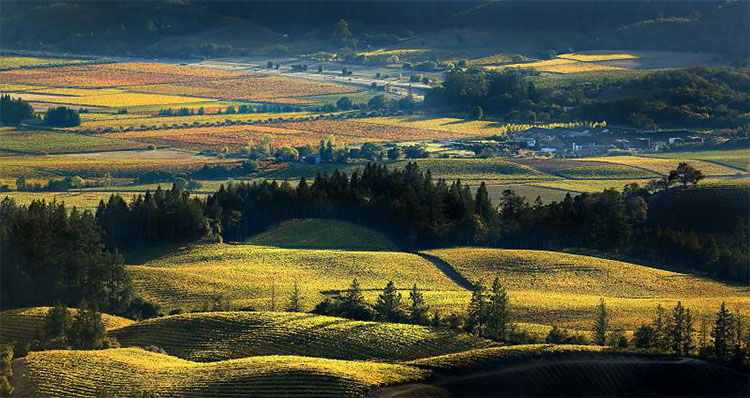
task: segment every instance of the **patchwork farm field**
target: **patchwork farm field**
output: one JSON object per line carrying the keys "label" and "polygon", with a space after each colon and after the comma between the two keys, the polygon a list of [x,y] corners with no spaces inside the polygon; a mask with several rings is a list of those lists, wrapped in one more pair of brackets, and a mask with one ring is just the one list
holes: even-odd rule
{"label": "patchwork farm field", "polygon": [[36,392],[48,397],[89,397],[104,393],[129,396],[137,392],[169,397],[187,396],[196,397],[224,397],[292,395],[339,396],[346,395],[361,396],[370,389],[378,386],[420,380],[426,377],[428,372],[417,368],[401,365],[359,361],[348,361],[292,356],[262,356],[207,363],[197,363],[143,350],[138,348],[123,348],[94,351],[47,351],[30,353],[25,359],[26,377],[33,385]]}
{"label": "patchwork farm field", "polygon": [[95,151],[107,151],[125,149],[143,148],[147,145],[141,143],[119,139],[113,139],[100,136],[83,135],[79,134],[32,130],[9,130],[0,132],[0,150],[25,152],[40,153]]}
{"label": "patchwork farm field", "polygon": [[657,158],[684,159],[699,160],[706,162],[713,162],[736,168],[740,171],[750,172],[750,149],[735,149],[733,150],[723,150],[707,151],[685,152],[661,153],[657,155],[648,155]]}
{"label": "patchwork farm field", "polygon": [[8,156],[2,158],[2,166],[17,176],[19,171],[25,169],[38,170],[47,174],[52,173],[58,175],[78,175],[82,177],[103,177],[107,172],[116,177],[133,177],[141,173],[152,170],[188,171],[198,169],[205,164],[226,163],[237,163],[237,160],[227,159],[219,159],[214,157],[198,156],[192,153],[168,149],[145,150],[102,152],[67,154],[40,156]]}
{"label": "patchwork farm field", "polygon": [[0,70],[20,69],[27,68],[47,67],[69,65],[89,62],[93,62],[91,61],[65,58],[44,58],[28,57],[0,56]]}

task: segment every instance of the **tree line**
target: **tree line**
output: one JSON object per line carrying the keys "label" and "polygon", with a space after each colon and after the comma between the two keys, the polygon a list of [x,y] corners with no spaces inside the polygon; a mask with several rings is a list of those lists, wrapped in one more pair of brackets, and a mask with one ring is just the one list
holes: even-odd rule
{"label": "tree line", "polygon": [[0,203],[0,242],[3,253],[0,307],[5,308],[51,304],[58,298],[68,305],[75,305],[83,298],[112,314],[137,314],[154,312],[149,304],[134,300],[119,252],[167,243],[183,243],[197,241],[240,241],[281,221],[294,218],[332,218],[350,221],[384,232],[404,248],[429,248],[462,245],[495,247],[548,249],[577,248],[608,255],[649,262],[745,283],[748,279],[748,228],[742,224],[732,234],[720,235],[673,229],[648,222],[669,210],[668,205],[649,210],[649,202],[665,194],[632,183],[621,192],[614,190],[565,197],[563,201],[544,204],[539,199],[532,205],[509,189],[501,195],[499,206],[494,205],[484,184],[474,190],[460,181],[433,180],[429,171],[423,172],[412,162],[403,168],[390,169],[382,165],[368,164],[362,172],[319,174],[311,184],[303,178],[295,188],[288,182],[238,183],[223,187],[205,199],[196,198],[178,187],[137,195],[129,202],[117,194],[100,203],[95,213],[65,208],[64,204],[35,201],[28,205],[18,205],[8,197]]}
{"label": "tree line", "polygon": [[[5,125],[18,125],[25,120],[33,119],[37,118],[35,111],[28,101],[26,101],[21,98],[13,98],[8,94],[0,96],[0,124]],[[57,127],[71,127],[80,125],[79,111],[63,106],[48,108],[44,116],[44,120],[47,125]]]}
{"label": "tree line", "polygon": [[[669,206],[649,207],[649,203],[670,194],[655,184],[644,187],[632,183],[619,192],[614,189],[565,197],[562,201],[543,204],[539,198],[533,203],[509,190],[503,191],[497,207],[490,199],[487,187],[483,184],[474,190],[460,181],[433,180],[429,170],[423,173],[414,162],[402,168],[390,168],[372,163],[348,175],[337,170],[330,174],[318,174],[311,184],[303,177],[295,188],[288,182],[235,183],[222,187],[204,201],[190,198],[188,193],[175,189],[136,196],[130,204],[117,196],[100,205],[96,213],[108,246],[113,249],[162,242],[181,242],[198,239],[241,241],[281,221],[294,218],[335,218],[360,224],[384,232],[404,248],[421,248],[469,245],[495,247],[545,249],[578,248],[612,256],[653,263],[739,282],[748,281],[747,229],[738,215],[736,230],[721,236],[688,229],[677,230],[651,221],[668,218]],[[696,176],[688,168],[677,167],[682,171],[670,174],[679,182],[683,175]]]}
{"label": "tree line", "polygon": [[[738,129],[746,138],[749,131],[747,127],[750,96],[746,89],[750,81],[750,74],[747,70],[727,67],[701,67],[692,69],[653,72],[629,79],[603,79],[590,84],[565,83],[555,87],[539,88],[535,83],[533,71],[522,70],[486,71],[478,68],[454,69],[446,72],[443,85],[430,90],[425,100],[428,105],[436,107],[446,107],[467,112],[475,119],[485,113],[510,121],[541,122],[552,120],[606,120],[610,123],[631,125],[646,129],[655,129],[660,126],[707,128],[727,128]],[[607,94],[614,90],[637,93],[633,96],[613,98]]]}

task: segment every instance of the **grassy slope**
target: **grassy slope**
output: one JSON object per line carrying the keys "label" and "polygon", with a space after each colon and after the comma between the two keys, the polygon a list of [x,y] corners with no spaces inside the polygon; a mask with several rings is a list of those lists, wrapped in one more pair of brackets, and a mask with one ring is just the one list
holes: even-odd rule
{"label": "grassy slope", "polygon": [[[0,342],[13,341],[30,341],[38,338],[44,326],[45,317],[51,307],[31,307],[19,309],[8,310],[0,312]],[[102,319],[107,329],[112,329],[130,325],[134,322],[128,319],[106,314],[103,314]],[[75,309],[71,310],[75,313]]]}
{"label": "grassy slope", "polygon": [[367,228],[345,221],[317,219],[296,219],[283,222],[267,231],[248,239],[247,243],[255,245],[296,248],[326,248],[391,250],[396,248],[395,244],[382,234]]}
{"label": "grassy slope", "polygon": [[650,320],[657,305],[673,306],[679,300],[701,315],[708,315],[716,311],[722,301],[739,306],[745,311],[750,309],[750,289],[728,285],[682,274],[628,263],[592,257],[545,251],[471,248],[457,248],[426,251],[452,265],[457,271],[470,280],[491,284],[493,277],[498,276],[509,291],[512,307],[521,321],[543,324],[558,324],[569,328],[589,329],[594,316],[594,310],[600,297],[604,297],[612,310],[613,324],[631,329]]}
{"label": "grassy slope", "polygon": [[162,397],[188,396],[193,397],[220,397],[302,395],[325,396],[363,395],[370,388],[381,385],[418,380],[424,378],[427,372],[416,368],[399,365],[290,356],[277,356],[255,357],[201,364],[134,348],[93,351],[55,351],[33,352],[26,357],[27,377],[40,395],[51,397],[89,397],[105,391],[121,396],[130,396],[135,392],[150,392]]}
{"label": "grassy slope", "polygon": [[155,345],[165,350],[168,354],[194,361],[213,361],[263,355],[294,355],[352,360],[401,361],[490,346],[491,343],[467,334],[461,334],[414,325],[357,321],[303,313],[246,312],[216,312],[184,314],[143,321],[111,332],[123,346],[142,346]]}
{"label": "grassy slope", "polygon": [[302,293],[305,308],[310,308],[322,299],[321,291],[346,289],[353,279],[357,278],[364,289],[381,289],[391,279],[400,288],[406,289],[415,283],[422,289],[445,291],[457,291],[462,290],[439,271],[429,262],[416,255],[401,252],[287,249],[247,245],[227,245],[215,244],[194,246],[146,263],[142,266],[132,266],[128,268],[137,293],[162,305],[165,310],[178,307],[189,309],[200,305],[210,299],[214,293],[220,293],[235,306],[254,306],[259,309],[269,309],[272,287],[276,295],[276,309],[282,308],[294,283],[298,283]]}

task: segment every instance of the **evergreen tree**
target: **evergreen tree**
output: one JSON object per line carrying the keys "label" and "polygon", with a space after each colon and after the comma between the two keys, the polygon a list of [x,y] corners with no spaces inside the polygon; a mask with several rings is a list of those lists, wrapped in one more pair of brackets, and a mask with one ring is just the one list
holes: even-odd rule
{"label": "evergreen tree", "polygon": [[58,300],[53,307],[47,314],[45,317],[44,332],[44,336],[45,340],[48,340],[60,338],[64,338],[71,327],[72,319],[70,312],[67,307]]}
{"label": "evergreen tree", "polygon": [[727,307],[725,302],[722,302],[720,309],[717,313],[712,334],[714,341],[714,355],[718,358],[724,360],[728,360],[731,354],[732,328],[733,320],[732,315]]}
{"label": "evergreen tree", "polygon": [[705,317],[701,317],[701,321],[699,335],[699,354],[702,356],[707,356],[710,354],[711,350],[709,341],[710,337],[709,324],[709,320]]}
{"label": "evergreen tree", "polygon": [[[410,304],[409,307],[409,322],[416,324],[427,324],[427,319],[428,308],[425,303],[423,295],[417,288],[415,283],[409,293]],[[439,314],[436,315],[439,317]]]}
{"label": "evergreen tree", "polygon": [[482,182],[477,190],[475,197],[475,212],[481,219],[486,226],[492,224],[494,217],[496,213],[492,205],[486,186],[484,182]]}
{"label": "evergreen tree", "polygon": [[596,319],[594,325],[593,331],[594,337],[594,343],[601,346],[605,345],[609,326],[609,312],[606,306],[604,299],[600,297],[600,302],[597,308],[597,312]]}
{"label": "evergreen tree", "polygon": [[509,327],[510,321],[508,305],[508,296],[506,290],[501,284],[497,276],[492,284],[489,296],[488,321],[488,325],[489,336],[498,341],[506,341],[508,337]]}
{"label": "evergreen tree", "polygon": [[300,292],[298,287],[298,283],[295,281],[291,292],[289,297],[289,301],[285,311],[292,312],[302,312],[302,301]]}
{"label": "evergreen tree", "polygon": [[670,352],[681,356],[685,335],[685,310],[681,302],[679,300],[673,311],[669,326],[670,326],[670,344],[671,342]]}
{"label": "evergreen tree", "polygon": [[682,346],[682,355],[687,356],[691,355],[694,348],[693,342],[694,324],[693,318],[690,309],[686,309],[684,319],[684,334]]}
{"label": "evergreen tree", "polygon": [[669,348],[669,342],[668,321],[667,323],[665,312],[662,306],[659,304],[657,307],[657,314],[653,324],[654,334],[654,339],[655,347],[659,352],[666,353]]}
{"label": "evergreen tree", "polygon": [[379,296],[374,307],[376,313],[377,319],[389,322],[398,322],[403,319],[403,312],[401,308],[401,295],[397,290],[393,281],[389,281],[383,291]]}
{"label": "evergreen tree", "polygon": [[106,330],[101,318],[102,314],[97,311],[95,307],[91,306],[84,300],[79,306],[68,333],[67,339],[76,349],[98,349],[104,347],[106,335]]}
{"label": "evergreen tree", "polygon": [[355,278],[344,294],[337,298],[339,311],[336,315],[358,320],[372,320],[372,313],[364,298],[361,288],[356,278]]}
{"label": "evergreen tree", "polygon": [[487,299],[484,286],[480,283],[478,283],[472,293],[471,299],[467,313],[467,317],[465,326],[466,330],[482,337],[486,335],[487,311]]}

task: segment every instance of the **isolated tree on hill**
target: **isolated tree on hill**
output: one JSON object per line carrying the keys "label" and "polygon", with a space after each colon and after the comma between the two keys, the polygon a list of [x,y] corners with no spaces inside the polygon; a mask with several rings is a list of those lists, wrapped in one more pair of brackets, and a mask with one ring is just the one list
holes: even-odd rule
{"label": "isolated tree on hill", "polygon": [[479,106],[474,106],[471,110],[469,114],[469,119],[474,120],[480,120],[484,117],[484,113],[483,109]]}
{"label": "isolated tree on hill", "polygon": [[344,96],[339,99],[336,104],[337,108],[341,110],[346,110],[351,109],[352,105],[352,102],[348,97]]}
{"label": "isolated tree on hill", "polygon": [[718,359],[728,360],[731,353],[732,329],[733,320],[732,315],[727,307],[725,302],[722,303],[716,317],[712,334],[714,341],[714,354]]}
{"label": "isolated tree on hill", "polygon": [[465,328],[469,331],[481,337],[486,336],[487,310],[488,304],[484,286],[480,283],[478,283],[473,291],[467,314]]}
{"label": "isolated tree on hill", "polygon": [[[423,295],[417,288],[415,283],[409,293],[410,304],[409,307],[409,322],[416,324],[425,324],[427,321],[428,306],[425,303]],[[438,319],[440,314],[437,314]]]}
{"label": "isolated tree on hill", "polygon": [[292,312],[302,312],[302,301],[301,296],[297,282],[295,282],[293,286],[289,297],[289,301],[285,311]]}
{"label": "isolated tree on hill", "polygon": [[488,325],[489,336],[498,341],[506,341],[508,336],[510,320],[508,308],[508,296],[506,291],[500,282],[497,276],[493,282],[489,296],[488,321]]}
{"label": "isolated tree on hill", "polygon": [[705,178],[702,172],[685,162],[681,162],[675,170],[670,171],[668,178],[673,181],[676,181],[680,183],[685,187],[689,184],[697,185],[700,180]]}
{"label": "isolated tree on hill", "polygon": [[602,346],[606,344],[607,333],[609,326],[609,312],[606,306],[604,299],[600,297],[600,302],[597,308],[597,312],[596,319],[594,325],[593,332],[594,336],[594,343],[598,345]]}

